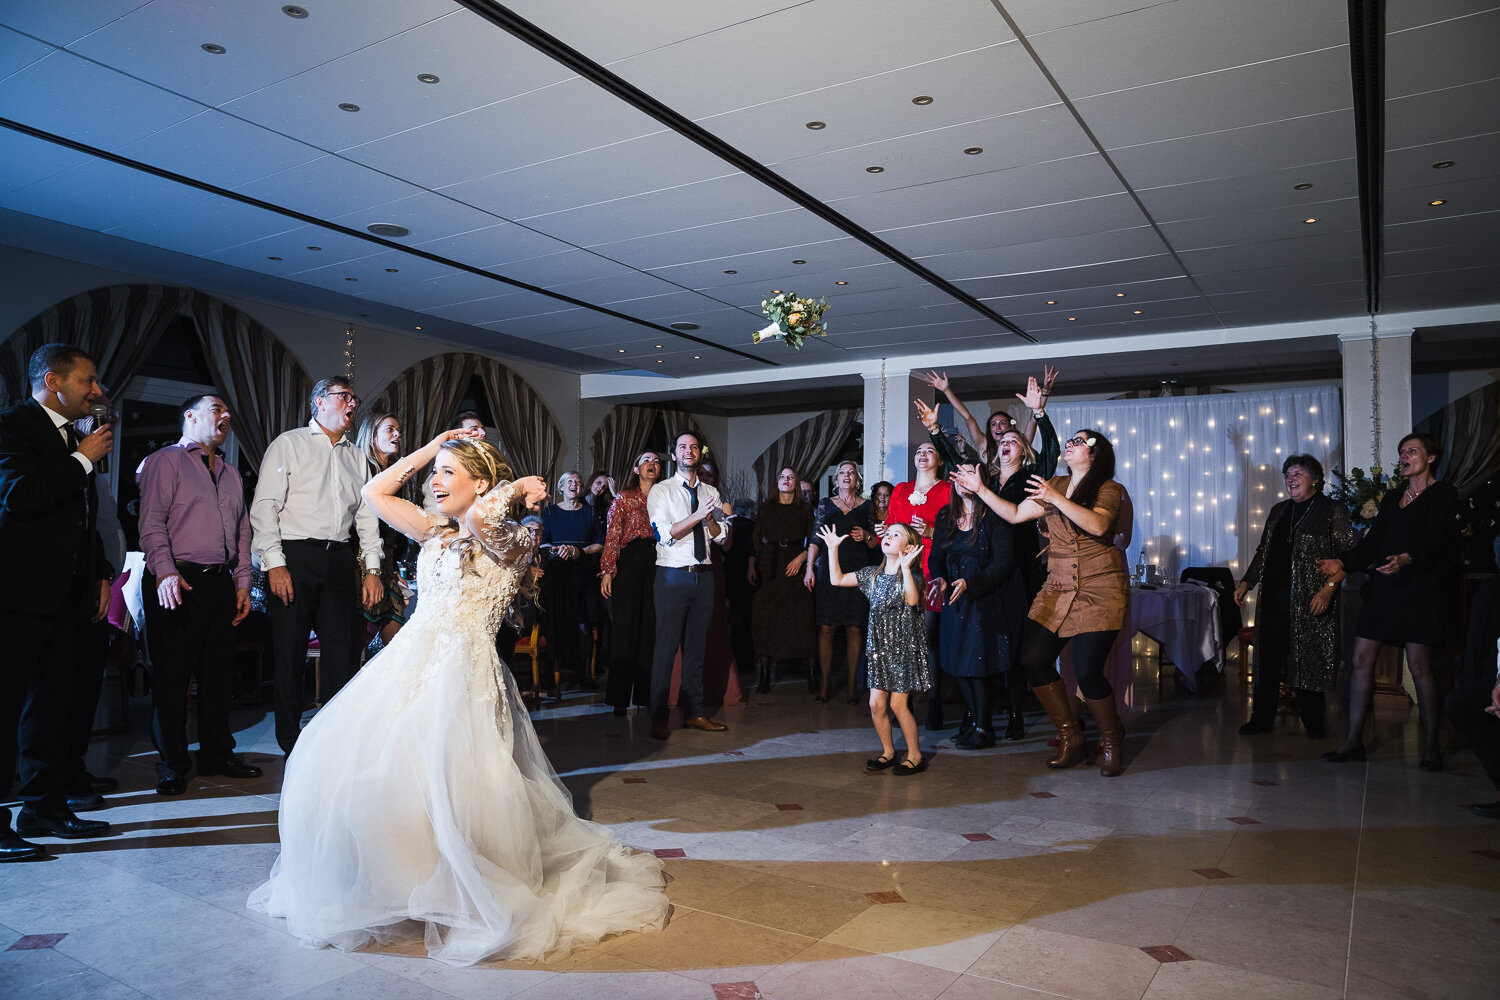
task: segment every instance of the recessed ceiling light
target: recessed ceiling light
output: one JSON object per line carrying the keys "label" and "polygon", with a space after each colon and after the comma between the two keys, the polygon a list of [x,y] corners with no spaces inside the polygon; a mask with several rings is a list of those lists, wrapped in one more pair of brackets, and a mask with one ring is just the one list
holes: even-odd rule
{"label": "recessed ceiling light", "polygon": [[626,353],[625,349],[617,349],[617,353]]}
{"label": "recessed ceiling light", "polygon": [[279,256],[268,256],[266,260],[275,261],[281,261],[283,258]]}
{"label": "recessed ceiling light", "polygon": [[1454,166],[1456,161],[1448,160],[1442,160],[1432,164],[1433,169],[1445,169]]}
{"label": "recessed ceiling light", "polygon": [[1133,313],[1135,315],[1139,315],[1143,314],[1141,310],[1134,310]]}
{"label": "recessed ceiling light", "polygon": [[821,130],[826,128],[826,122],[813,120],[806,123],[805,127],[810,130]]}
{"label": "recessed ceiling light", "polygon": [[1309,217],[1302,220],[1304,224],[1314,224],[1319,220],[1315,217]]}
{"label": "recessed ceiling light", "polygon": [[441,81],[437,75],[429,73],[417,73],[417,79],[424,84],[435,84]]}
{"label": "recessed ceiling light", "polygon": [[870,166],[866,168],[866,172],[872,173],[879,173],[883,172],[885,168],[882,166]]}
{"label": "recessed ceiling light", "polygon": [[347,102],[343,102],[338,105],[338,109],[348,112],[357,112],[361,110],[359,105]]}
{"label": "recessed ceiling light", "polygon": [[733,275],[739,273],[734,269],[727,269],[722,272],[727,275]]}
{"label": "recessed ceiling light", "polygon": [[980,155],[983,151],[983,147],[972,146],[964,149],[963,152],[967,155]]}
{"label": "recessed ceiling light", "polygon": [[1437,199],[1429,202],[1428,205],[1435,207],[1443,205],[1447,203],[1445,199]]}
{"label": "recessed ceiling light", "polygon": [[795,265],[802,265],[806,264],[806,260],[802,259],[795,259],[791,262]]}
{"label": "recessed ceiling light", "polygon": [[291,5],[285,5],[281,7],[282,12],[288,16],[297,19],[304,19],[309,16],[308,11],[299,6]]}
{"label": "recessed ceiling light", "polygon": [[1067,318],[1069,322],[1076,321],[1076,317],[1071,317],[1071,316]]}
{"label": "recessed ceiling light", "polygon": [[655,344],[654,347],[656,349],[662,349],[664,345],[660,344]]}
{"label": "recessed ceiling light", "polygon": [[385,268],[384,270],[388,273],[398,273],[398,268]]}
{"label": "recessed ceiling light", "polygon": [[920,106],[924,106],[932,104],[934,99],[930,96],[923,95],[912,98],[912,104]]}
{"label": "recessed ceiling light", "polygon": [[1116,297],[1120,297],[1121,298],[1126,297],[1126,293],[1122,292],[1118,292],[1117,294],[1116,292]]}
{"label": "recessed ceiling light", "polygon": [[410,230],[399,225],[384,223],[376,223],[366,227],[369,232],[378,236],[396,238],[410,235]]}
{"label": "recessed ceiling light", "polygon": [[323,249],[319,246],[311,246],[311,245],[304,248],[310,251],[320,251]]}
{"label": "recessed ceiling light", "polygon": [[415,325],[414,330],[419,331],[423,330],[421,326],[416,326]]}
{"label": "recessed ceiling light", "polygon": [[225,54],[227,50],[224,46],[214,43],[205,43],[201,45],[202,50],[211,54]]}
{"label": "recessed ceiling light", "polygon": [[1305,182],[1294,185],[1294,190],[1306,190],[1312,188],[1313,184],[1308,182]]}
{"label": "recessed ceiling light", "polygon": [[344,280],[348,282],[357,282],[359,279],[356,277],[346,277]]}
{"label": "recessed ceiling light", "polygon": [[663,359],[657,359],[656,362],[658,364],[662,364],[664,363]]}
{"label": "recessed ceiling light", "polygon": [[836,285],[843,286],[847,286],[849,282],[841,280],[836,282]]}
{"label": "recessed ceiling light", "polygon": [[696,359],[701,359],[701,356],[697,355],[694,355],[693,358]]}
{"label": "recessed ceiling light", "polygon": [[699,324],[683,321],[681,322],[676,322],[669,324],[672,329],[683,331],[690,331],[700,329]]}
{"label": "recessed ceiling light", "polygon": [[1056,300],[1046,300],[1045,304],[1050,305],[1052,305],[1056,304]]}

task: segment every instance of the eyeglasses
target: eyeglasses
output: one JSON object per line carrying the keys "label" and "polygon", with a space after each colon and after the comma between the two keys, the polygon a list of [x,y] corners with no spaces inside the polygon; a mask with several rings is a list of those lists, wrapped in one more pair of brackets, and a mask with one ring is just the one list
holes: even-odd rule
{"label": "eyeglasses", "polygon": [[1069,439],[1064,443],[1068,446],[1084,447],[1088,445],[1088,442],[1086,438],[1080,435]]}
{"label": "eyeglasses", "polygon": [[336,390],[325,393],[326,397],[341,397],[349,404],[357,407],[361,401],[359,397],[351,392],[342,390]]}

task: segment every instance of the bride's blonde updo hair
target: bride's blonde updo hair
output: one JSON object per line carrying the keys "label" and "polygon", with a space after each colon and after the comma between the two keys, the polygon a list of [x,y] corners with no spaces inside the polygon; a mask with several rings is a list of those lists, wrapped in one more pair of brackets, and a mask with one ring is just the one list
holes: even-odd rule
{"label": "bride's blonde updo hair", "polygon": [[502,482],[512,480],[512,471],[505,459],[495,446],[484,440],[457,438],[445,442],[439,447],[450,452],[458,463],[474,478],[485,480],[489,485],[485,492]]}

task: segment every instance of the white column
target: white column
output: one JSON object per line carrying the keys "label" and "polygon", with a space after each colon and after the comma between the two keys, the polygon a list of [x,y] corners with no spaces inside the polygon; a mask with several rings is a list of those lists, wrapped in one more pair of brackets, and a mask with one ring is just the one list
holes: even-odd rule
{"label": "white column", "polygon": [[884,371],[878,369],[861,372],[864,382],[863,434],[864,457],[863,472],[866,489],[881,480],[898,483],[912,479],[915,473],[912,457],[917,446],[929,438],[917,415],[911,400],[921,398],[931,404],[934,399],[934,390],[906,368]]}
{"label": "white column", "polygon": [[1345,469],[1388,469],[1396,461],[1396,443],[1412,430],[1412,396],[1411,341],[1413,328],[1393,330],[1381,330],[1373,334],[1341,334],[1344,443],[1343,448]]}

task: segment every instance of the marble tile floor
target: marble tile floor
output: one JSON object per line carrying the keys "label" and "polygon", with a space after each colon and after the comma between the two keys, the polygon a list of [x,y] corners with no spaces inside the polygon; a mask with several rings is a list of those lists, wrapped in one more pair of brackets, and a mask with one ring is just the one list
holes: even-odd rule
{"label": "marble tile floor", "polygon": [[501,961],[458,970],[427,959],[416,944],[347,954],[299,947],[277,923],[244,909],[244,899],[275,859],[279,763],[268,717],[239,715],[241,750],[268,773],[254,782],[196,778],[183,798],[158,798],[146,730],[95,744],[90,766],[123,782],[104,813],[115,833],[99,841],[47,841],[52,860],[0,866],[0,996],[30,1000],[366,998],[772,998],[877,997],[958,1000],[1102,1000],[1493,997],[1500,977],[1500,824],[1471,816],[1466,804],[1496,798],[1470,754],[1458,752],[1438,775],[1418,771],[1414,716],[1380,715],[1370,762],[1328,765],[1289,716],[1269,736],[1239,738],[1245,703],[1233,664],[1228,675],[1197,696],[1138,668],[1137,708],[1128,721],[1128,772],[1110,781],[1088,767],[1051,772],[1042,765],[1051,726],[1034,715],[1026,739],[977,753],[951,749],[952,730],[924,738],[931,770],[908,779],[862,769],[876,746],[863,707],[813,704],[799,680],[724,711],[729,733],[675,732],[667,744],[650,740],[644,715],[616,718],[584,694],[537,715],[536,724],[580,811],[666,859],[674,916],[661,934],[620,936],[546,966]]}

